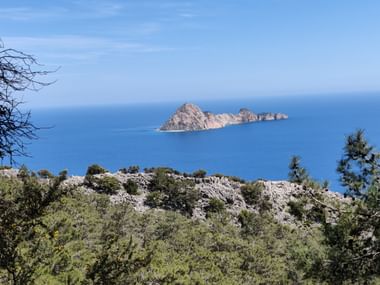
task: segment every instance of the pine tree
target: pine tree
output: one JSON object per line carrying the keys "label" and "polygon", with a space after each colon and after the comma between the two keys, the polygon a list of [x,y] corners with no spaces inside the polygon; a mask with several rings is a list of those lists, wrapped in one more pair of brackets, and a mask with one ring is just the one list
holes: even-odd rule
{"label": "pine tree", "polygon": [[302,159],[298,156],[293,156],[289,165],[289,169],[290,169],[288,176],[289,177],[289,181],[293,183],[302,184],[310,179],[309,175],[306,169],[302,167],[301,168],[300,161]]}

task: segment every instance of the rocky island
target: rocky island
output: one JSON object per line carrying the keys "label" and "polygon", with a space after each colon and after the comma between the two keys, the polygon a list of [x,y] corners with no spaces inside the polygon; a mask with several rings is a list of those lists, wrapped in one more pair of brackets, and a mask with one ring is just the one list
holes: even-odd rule
{"label": "rocky island", "polygon": [[226,127],[224,126],[255,122],[260,121],[266,121],[287,119],[289,117],[285,114],[277,113],[264,113],[256,114],[245,108],[240,109],[238,114],[225,113],[219,114],[215,114],[203,111],[196,104],[187,103],[179,107],[169,120],[165,124],[160,127],[160,131],[194,131],[216,129]]}

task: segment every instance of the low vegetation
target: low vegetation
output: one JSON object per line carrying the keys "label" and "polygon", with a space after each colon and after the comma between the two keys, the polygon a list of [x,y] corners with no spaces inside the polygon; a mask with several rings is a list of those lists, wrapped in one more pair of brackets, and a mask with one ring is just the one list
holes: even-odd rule
{"label": "low vegetation", "polygon": [[135,182],[129,179],[126,183],[123,184],[123,187],[128,194],[133,195],[137,195],[139,194],[138,189],[138,184]]}
{"label": "low vegetation", "polygon": [[155,174],[148,187],[150,192],[147,198],[146,204],[152,207],[161,207],[167,210],[171,210],[178,211],[187,215],[191,216],[194,208],[195,204],[199,197],[199,192],[194,187],[194,182],[187,180],[178,180],[171,176],[166,169],[156,169]]}
{"label": "low vegetation", "polygon": [[[18,176],[0,176],[0,284],[213,284],[380,284],[380,233],[379,154],[366,143],[362,132],[348,137],[344,153],[338,167],[342,182],[347,188],[347,195],[356,199],[343,205],[331,204],[323,199],[321,184],[309,184],[312,179],[299,169],[301,163],[294,163],[290,170],[301,193],[283,208],[295,218],[292,223],[281,223],[275,219],[262,181],[243,184],[240,190],[248,208],[237,212],[228,210],[234,205],[217,198],[207,198],[201,207],[207,211],[207,219],[194,219],[192,213],[200,200],[200,194],[194,182],[195,177],[178,176],[174,170],[166,168],[157,168],[149,170],[151,178],[145,203],[153,209],[139,213],[126,202],[113,203],[109,196],[123,189],[131,195],[138,195],[138,185],[130,179],[122,183],[100,166],[90,166],[84,183],[97,191],[84,191],[79,187],[70,187],[65,183],[67,172],[61,172],[57,177],[51,177],[46,172],[35,174],[24,167],[20,169]],[[330,219],[326,219],[326,212],[330,213]],[[158,212],[154,208],[165,209]]]}
{"label": "low vegetation", "polygon": [[95,164],[94,164],[90,166],[89,166],[86,173],[86,176],[96,175],[99,174],[103,174],[109,172],[106,169],[99,165]]}

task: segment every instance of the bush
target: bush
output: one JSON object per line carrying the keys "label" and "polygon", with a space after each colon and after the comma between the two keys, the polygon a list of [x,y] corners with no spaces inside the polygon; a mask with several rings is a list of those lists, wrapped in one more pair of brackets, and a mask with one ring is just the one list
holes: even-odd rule
{"label": "bush", "polygon": [[97,177],[91,176],[87,176],[86,179],[86,183],[87,185],[95,190],[100,193],[103,193],[111,195],[116,194],[116,191],[120,189],[121,187],[120,183],[116,178],[111,176]]}
{"label": "bush", "polygon": [[66,180],[68,177],[68,170],[64,169],[66,170],[61,170],[63,171],[59,172],[59,176],[61,180],[62,181]]}
{"label": "bush", "polygon": [[235,176],[228,176],[228,179],[233,182],[236,182],[241,183],[243,184],[247,182],[243,179],[239,177]]}
{"label": "bush", "polygon": [[206,206],[206,210],[207,214],[212,213],[220,213],[224,211],[225,209],[225,204],[222,200],[215,198],[211,198],[207,207]]}
{"label": "bush", "polygon": [[257,203],[260,199],[262,193],[264,189],[264,187],[263,183],[259,182],[255,182],[255,183],[246,184],[242,186],[241,187],[241,192],[246,203],[250,205],[252,205],[257,204]]}
{"label": "bush", "polygon": [[[194,188],[194,183],[190,181],[179,181],[175,179],[167,174],[166,169],[161,169],[155,170],[155,175],[148,186],[148,190],[152,191],[152,197],[149,197],[146,202],[147,205],[153,205],[156,207],[161,206],[165,209],[170,210],[177,210],[186,215],[191,215],[196,203],[199,198],[199,191]],[[153,194],[156,192],[161,194]],[[159,201],[156,197],[160,197]],[[152,202],[151,198],[154,198]]]}
{"label": "bush", "polygon": [[91,175],[103,174],[109,171],[106,170],[106,169],[97,164],[92,164],[94,165],[89,166],[86,173],[86,176]]}
{"label": "bush", "polygon": [[138,184],[135,182],[129,179],[126,183],[123,184],[123,188],[125,189],[128,194],[133,195],[137,195],[139,194],[138,189]]}
{"label": "bush", "polygon": [[324,210],[320,207],[314,206],[307,212],[307,219],[313,221],[313,222],[322,223],[326,222],[326,218]]}
{"label": "bush", "polygon": [[146,197],[145,204],[150,207],[155,208],[161,207],[163,204],[163,195],[162,193],[158,191],[153,191],[155,192],[150,192]]}
{"label": "bush", "polygon": [[206,210],[208,212],[219,213],[225,210],[226,209],[225,205],[223,201],[217,198],[211,198],[208,203],[208,207],[207,205]]}
{"label": "bush", "polygon": [[296,217],[298,220],[302,220],[305,213],[304,204],[304,202],[302,201],[289,201],[288,203],[289,209],[289,213]]}
{"label": "bush", "polygon": [[301,158],[298,156],[293,156],[289,165],[289,171],[288,178],[289,176],[289,181],[293,183],[302,184],[310,180],[310,178],[308,173],[306,169],[301,166],[300,163]]}
{"label": "bush", "polygon": [[45,179],[49,179],[54,178],[54,175],[52,173],[45,169],[41,169],[43,170],[39,170],[37,173],[39,177]]}
{"label": "bush", "polygon": [[192,176],[195,178],[205,178],[205,177],[207,173],[205,170],[199,169],[201,170],[198,170],[194,172],[193,172]]}
{"label": "bush", "polygon": [[123,168],[119,170],[121,172],[125,174],[135,174],[139,173],[140,169],[140,167],[136,165],[134,166],[130,166],[127,168]]}
{"label": "bush", "polygon": [[152,167],[150,168],[144,168],[144,172],[147,173],[152,173],[163,172],[167,174],[172,174],[181,175],[181,171],[180,173],[179,171],[169,167]]}
{"label": "bush", "polygon": [[238,220],[241,226],[241,231],[242,235],[246,237],[256,235],[263,230],[263,221],[265,220],[256,214],[247,210],[242,210],[238,216]]}

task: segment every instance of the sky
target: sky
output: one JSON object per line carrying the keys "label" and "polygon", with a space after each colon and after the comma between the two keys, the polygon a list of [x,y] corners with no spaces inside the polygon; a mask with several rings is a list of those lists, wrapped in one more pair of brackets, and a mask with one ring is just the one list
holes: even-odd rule
{"label": "sky", "polygon": [[63,0],[52,1],[0,0],[0,36],[6,47],[18,49],[35,56],[45,69],[60,69],[47,79],[58,81],[35,94],[26,94],[25,99],[33,106],[55,106],[121,104],[141,102],[153,102],[251,98],[258,96],[276,96],[343,93],[348,92],[380,92],[380,1],[376,0],[157,0]]}

